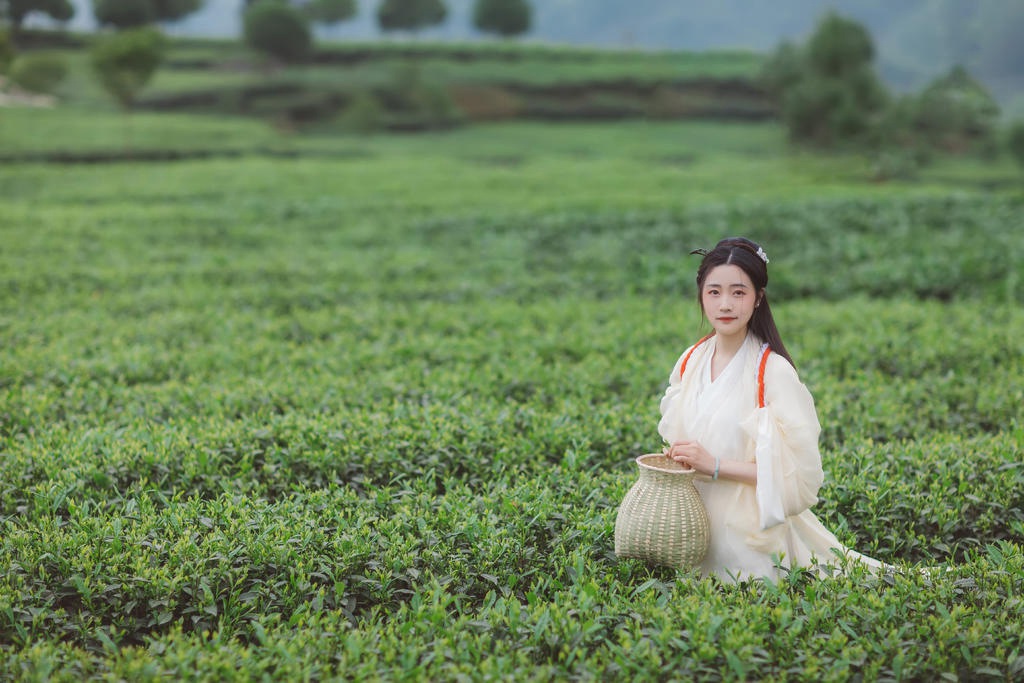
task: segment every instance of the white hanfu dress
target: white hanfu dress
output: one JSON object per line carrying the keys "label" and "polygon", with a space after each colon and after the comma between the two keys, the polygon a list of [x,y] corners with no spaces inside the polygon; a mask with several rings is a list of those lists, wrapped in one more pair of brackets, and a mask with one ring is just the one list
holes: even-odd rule
{"label": "white hanfu dress", "polygon": [[699,569],[703,575],[716,575],[731,582],[757,577],[779,579],[779,567],[806,567],[834,564],[838,561],[835,551],[879,569],[883,564],[844,547],[810,511],[824,478],[818,444],[820,428],[812,397],[787,359],[770,353],[764,369],[765,407],[758,408],[757,394],[759,365],[763,344],[750,333],[741,348],[714,382],[711,378],[711,361],[717,345],[714,336],[694,346],[681,377],[680,368],[690,349],[677,360],[661,404],[659,432],[668,443],[684,440],[700,442],[713,457],[757,463],[757,486],[724,479],[698,478],[695,482],[705,504],[710,522],[710,547]]}

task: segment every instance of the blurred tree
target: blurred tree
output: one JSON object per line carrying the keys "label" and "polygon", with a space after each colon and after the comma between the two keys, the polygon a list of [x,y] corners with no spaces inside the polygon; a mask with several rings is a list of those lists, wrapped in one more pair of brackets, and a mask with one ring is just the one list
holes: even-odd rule
{"label": "blurred tree", "polygon": [[65,22],[71,19],[74,15],[75,9],[69,0],[0,0],[0,17],[9,22],[11,29],[11,38],[16,42],[22,25],[26,17],[33,12],[37,12],[48,15],[56,21]]}
{"label": "blurred tree", "polygon": [[815,73],[822,76],[840,78],[859,70],[873,61],[875,55],[872,40],[866,28],[858,22],[843,17],[835,13],[829,13],[819,23],[808,42],[807,49],[807,58]]}
{"label": "blurred tree", "polygon": [[[296,8],[312,22],[330,25],[351,19],[356,15],[358,9],[356,0],[276,0],[279,2]],[[264,0],[244,0],[242,8],[244,14],[253,6]]]}
{"label": "blurred tree", "polygon": [[155,22],[172,22],[177,21],[198,10],[202,7],[204,0],[93,0],[93,13],[98,24],[115,27],[120,30],[138,27]]}
{"label": "blurred tree", "polygon": [[312,37],[308,20],[305,15],[293,6],[280,0],[260,0],[247,8],[243,17],[245,42],[252,48],[282,62],[298,62],[305,58],[311,49]]}
{"label": "blurred tree", "polygon": [[131,137],[130,111],[139,92],[149,81],[163,59],[166,43],[164,36],[156,28],[144,27],[121,31],[98,39],[91,48],[92,66],[102,86],[117,101],[125,115],[124,119],[125,149],[130,150],[132,146]]}
{"label": "blurred tree", "polygon": [[196,12],[203,7],[205,0],[152,0],[156,16],[159,22],[175,22],[191,14]]}
{"label": "blurred tree", "polygon": [[324,24],[334,24],[349,20],[356,15],[357,7],[355,0],[312,0],[302,5],[302,9],[312,21]]}
{"label": "blurred tree", "polygon": [[504,37],[520,35],[529,31],[531,27],[532,15],[532,8],[528,0],[476,0],[473,11],[473,23],[476,28],[484,32],[497,34]]}
{"label": "blurred tree", "polygon": [[443,23],[447,16],[447,9],[443,0],[383,0],[377,9],[377,20],[382,31],[394,31],[399,30],[416,31],[422,28]]}
{"label": "blurred tree", "polygon": [[872,65],[874,50],[870,36],[863,25],[830,12],[819,23],[807,44],[802,49],[784,42],[766,63],[760,80],[779,102],[781,116],[793,140],[821,146],[829,146],[861,142],[869,136],[872,126],[888,100],[888,96]]}
{"label": "blurred tree", "polygon": [[986,89],[968,73],[966,69],[959,65],[934,81],[922,92],[914,121],[915,125],[930,146],[956,152],[980,147],[985,151],[994,152],[997,146],[995,136],[1000,111],[998,105]]}
{"label": "blurred tree", "polygon": [[122,109],[127,110],[131,108],[139,91],[146,85],[163,59],[166,40],[160,32],[152,28],[137,28],[102,37],[95,42],[91,50],[92,65],[104,89],[117,100]]}

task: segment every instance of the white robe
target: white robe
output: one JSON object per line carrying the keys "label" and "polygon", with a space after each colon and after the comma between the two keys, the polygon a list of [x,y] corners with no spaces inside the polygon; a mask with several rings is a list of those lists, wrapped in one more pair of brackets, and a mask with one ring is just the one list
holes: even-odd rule
{"label": "white robe", "polygon": [[818,446],[820,427],[811,395],[787,360],[776,354],[770,354],[765,370],[765,408],[757,408],[757,376],[762,342],[750,333],[737,354],[715,380],[711,381],[711,361],[717,344],[713,336],[694,350],[680,379],[680,368],[685,352],[676,363],[661,404],[659,432],[668,443],[682,440],[699,441],[712,456],[758,464],[757,486],[724,479],[698,478],[695,483],[705,503],[710,521],[710,548],[699,569],[704,576],[712,574],[734,581],[754,577],[779,578],[779,567],[807,567],[838,563],[835,551],[879,569],[883,564],[846,548],[820,522],[809,508],[814,505],[824,478]]}

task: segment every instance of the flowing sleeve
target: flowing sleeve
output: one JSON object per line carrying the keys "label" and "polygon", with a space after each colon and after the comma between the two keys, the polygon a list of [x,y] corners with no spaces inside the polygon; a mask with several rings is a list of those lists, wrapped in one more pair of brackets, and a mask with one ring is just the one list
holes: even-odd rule
{"label": "flowing sleeve", "polygon": [[783,522],[786,518],[800,513],[814,505],[824,477],[818,443],[820,428],[812,396],[800,381],[794,368],[781,356],[770,354],[765,372],[765,407],[756,409],[750,417],[743,422],[743,430],[755,441],[755,457],[757,464],[756,496],[760,514],[760,528],[764,530]]}
{"label": "flowing sleeve", "polygon": [[684,359],[690,351],[690,347],[680,355],[673,367],[669,377],[669,383],[660,402],[660,409],[661,417],[658,427],[659,434],[666,443],[671,443],[679,439],[679,411],[681,407],[681,402],[682,383],[680,375],[680,368]]}

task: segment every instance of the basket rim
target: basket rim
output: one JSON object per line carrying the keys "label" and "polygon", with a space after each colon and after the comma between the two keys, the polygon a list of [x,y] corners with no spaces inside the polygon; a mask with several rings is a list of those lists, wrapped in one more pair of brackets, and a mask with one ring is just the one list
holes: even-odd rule
{"label": "basket rim", "polygon": [[667,474],[685,476],[695,476],[698,472],[694,469],[686,469],[676,463],[679,468],[668,468],[659,466],[646,461],[655,459],[668,460],[666,455],[660,453],[649,453],[638,456],[634,459],[640,468]]}

